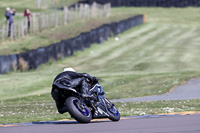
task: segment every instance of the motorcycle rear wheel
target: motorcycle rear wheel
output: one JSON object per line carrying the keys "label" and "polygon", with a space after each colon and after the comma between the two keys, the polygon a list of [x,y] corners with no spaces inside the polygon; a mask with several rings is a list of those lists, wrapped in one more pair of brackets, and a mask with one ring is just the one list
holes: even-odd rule
{"label": "motorcycle rear wheel", "polygon": [[91,121],[92,117],[91,113],[87,107],[88,106],[81,107],[80,102],[80,101],[78,98],[74,97],[68,97],[66,100],[66,105],[68,109],[68,111],[73,118],[80,123],[89,123]]}

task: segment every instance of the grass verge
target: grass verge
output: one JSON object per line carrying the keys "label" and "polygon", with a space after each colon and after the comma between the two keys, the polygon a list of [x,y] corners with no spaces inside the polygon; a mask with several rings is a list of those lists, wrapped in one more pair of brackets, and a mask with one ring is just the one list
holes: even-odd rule
{"label": "grass verge", "polygon": [[121,115],[125,116],[136,115],[148,115],[163,114],[167,114],[173,112],[177,113],[187,111],[200,111],[200,101],[199,99],[196,99],[192,100],[184,100],[178,101],[180,100],[172,101],[164,101],[146,102],[136,102],[120,103],[116,103],[116,107],[117,105],[121,113]]}

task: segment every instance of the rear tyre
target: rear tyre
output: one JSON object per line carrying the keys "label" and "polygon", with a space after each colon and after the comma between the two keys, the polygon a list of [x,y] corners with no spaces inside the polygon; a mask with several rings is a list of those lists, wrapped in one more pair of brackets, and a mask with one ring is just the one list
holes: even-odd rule
{"label": "rear tyre", "polygon": [[80,104],[80,100],[78,98],[74,97],[68,97],[66,100],[66,105],[68,109],[68,111],[73,118],[80,123],[89,123],[91,121],[92,117],[91,113],[86,105],[84,106]]}

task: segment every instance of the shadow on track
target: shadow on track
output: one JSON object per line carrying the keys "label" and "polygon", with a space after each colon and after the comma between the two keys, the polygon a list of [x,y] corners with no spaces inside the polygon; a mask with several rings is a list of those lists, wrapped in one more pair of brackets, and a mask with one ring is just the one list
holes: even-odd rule
{"label": "shadow on track", "polygon": [[[71,120],[67,121],[46,121],[36,122],[32,122],[32,124],[84,124],[82,123],[78,123],[78,122],[74,120]],[[113,121],[107,120],[103,120],[99,119],[101,120],[96,120],[89,122],[92,123],[100,123],[111,122]],[[84,123],[87,124],[89,123]]]}

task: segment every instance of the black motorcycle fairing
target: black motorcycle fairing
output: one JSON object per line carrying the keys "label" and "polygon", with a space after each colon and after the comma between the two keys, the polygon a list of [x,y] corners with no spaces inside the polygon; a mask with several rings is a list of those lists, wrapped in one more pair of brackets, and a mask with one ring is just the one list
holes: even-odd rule
{"label": "black motorcycle fairing", "polygon": [[76,90],[76,89],[70,87],[66,87],[65,85],[58,83],[55,82],[53,85],[53,88],[56,88],[60,90],[67,91],[72,91],[76,93],[78,93]]}
{"label": "black motorcycle fairing", "polygon": [[106,106],[105,108],[104,104],[101,103],[97,105],[99,106],[96,107],[94,114],[93,112],[93,118],[106,118],[110,115],[107,113],[106,112]]}

